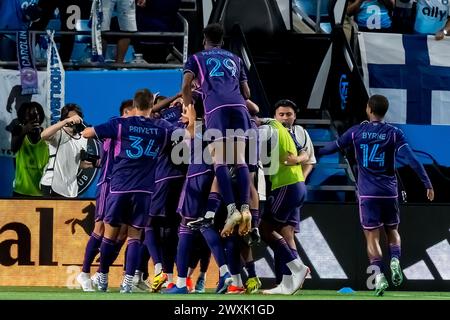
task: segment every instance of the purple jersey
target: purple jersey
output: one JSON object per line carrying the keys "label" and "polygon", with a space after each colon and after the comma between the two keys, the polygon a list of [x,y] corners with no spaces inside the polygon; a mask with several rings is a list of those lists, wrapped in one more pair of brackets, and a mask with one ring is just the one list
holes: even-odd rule
{"label": "purple jersey", "polygon": [[368,122],[366,121],[347,130],[336,142],[337,146],[341,148],[347,148],[353,144],[358,166],[358,191],[360,197],[396,197],[398,193],[397,190],[397,180],[395,174],[395,160],[396,154],[402,147],[408,147],[404,134],[401,130],[389,124],[382,122]]}
{"label": "purple jersey", "polygon": [[153,190],[155,178],[155,168],[157,163],[157,159],[163,149],[171,140],[171,134],[176,128],[166,121],[147,118],[140,116],[135,116],[126,118],[114,118],[103,124],[94,127],[97,136],[101,139],[110,138],[115,140],[114,153],[113,169],[111,177],[111,192],[144,192],[149,193]]}
{"label": "purple jersey", "polygon": [[[174,165],[170,158],[171,154],[171,145],[166,145],[166,146],[159,156],[157,162],[155,174],[155,182],[159,182],[163,180],[184,177],[186,170],[184,165]],[[174,121],[173,125],[177,128],[184,128],[185,126],[182,122]]]}
{"label": "purple jersey", "polygon": [[114,154],[113,155],[114,149],[114,140],[113,140],[109,138],[103,141],[102,146],[102,150],[100,163],[99,178],[97,185],[99,186],[107,181],[111,178],[112,169],[112,165]]}
{"label": "purple jersey", "polygon": [[203,101],[206,115],[222,107],[246,107],[245,100],[241,93],[240,87],[241,83],[247,81],[247,78],[242,60],[237,56],[232,53],[220,48],[213,48],[211,49],[202,51],[191,56],[185,64],[184,73],[189,72],[193,73],[195,78],[199,79],[200,88],[203,95]]}
{"label": "purple jersey", "polygon": [[208,142],[203,140],[202,131],[200,128],[196,129],[195,138],[190,140],[190,163],[188,168],[187,177],[191,177],[199,175],[213,170],[212,159],[208,150]]}
{"label": "purple jersey", "polygon": [[179,120],[181,116],[182,112],[182,107],[181,105],[177,105],[169,108],[164,109],[160,112],[161,118],[173,124],[176,124]]}

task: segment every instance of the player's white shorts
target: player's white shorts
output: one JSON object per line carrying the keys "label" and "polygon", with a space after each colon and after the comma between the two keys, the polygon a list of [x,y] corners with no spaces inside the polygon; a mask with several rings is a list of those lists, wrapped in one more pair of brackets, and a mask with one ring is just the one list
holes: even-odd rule
{"label": "player's white shorts", "polygon": [[120,29],[122,31],[133,32],[137,32],[136,17],[136,9],[135,0],[102,0],[103,8],[103,12],[102,31],[109,31],[111,19],[114,11],[114,7],[117,5],[116,11]]}

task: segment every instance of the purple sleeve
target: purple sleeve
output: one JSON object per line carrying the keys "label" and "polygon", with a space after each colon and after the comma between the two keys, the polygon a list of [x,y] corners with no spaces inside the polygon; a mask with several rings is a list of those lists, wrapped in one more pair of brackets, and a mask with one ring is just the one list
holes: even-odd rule
{"label": "purple sleeve", "polygon": [[339,148],[337,144],[337,141],[334,141],[327,144],[322,148],[318,151],[318,156],[321,156],[331,154],[336,152],[340,149]]}
{"label": "purple sleeve", "polygon": [[401,130],[397,128],[397,130],[395,130],[395,148],[397,152],[398,152],[400,148],[401,148],[405,145],[407,145],[407,143],[406,138],[404,134]]}
{"label": "purple sleeve", "polygon": [[245,70],[245,66],[242,59],[239,58],[240,64],[240,70],[239,81],[242,82],[246,82],[247,80],[247,76]]}
{"label": "purple sleeve", "polygon": [[197,77],[199,72],[199,67],[194,55],[192,55],[187,61],[185,64],[183,74],[187,72],[189,72],[193,73],[195,77]]}
{"label": "purple sleeve", "polygon": [[357,126],[354,126],[349,129],[337,139],[336,143],[339,149],[345,149],[352,145],[353,141],[353,135],[356,130],[359,126],[360,125],[355,125]]}
{"label": "purple sleeve", "polygon": [[119,119],[117,118],[113,118],[107,122],[93,127],[97,136],[100,139],[112,138],[113,139],[117,138],[118,127]]}
{"label": "purple sleeve", "polygon": [[341,149],[345,149],[349,147],[353,142],[353,134],[357,127],[359,126],[354,126],[348,130],[343,134],[335,141],[331,142],[327,144],[322,148],[318,151],[318,155],[321,156],[331,154],[336,152]]}
{"label": "purple sleeve", "polygon": [[430,189],[432,188],[432,185],[428,176],[422,164],[415,156],[413,152],[407,143],[403,143],[405,144],[401,145],[397,152],[398,156],[405,158],[411,167],[417,174],[422,182],[425,186],[425,188]]}

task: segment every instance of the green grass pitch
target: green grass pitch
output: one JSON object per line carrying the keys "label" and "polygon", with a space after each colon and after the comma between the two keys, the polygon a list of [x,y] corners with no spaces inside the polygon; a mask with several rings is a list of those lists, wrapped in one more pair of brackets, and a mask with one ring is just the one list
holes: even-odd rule
{"label": "green grass pitch", "polygon": [[79,289],[74,289],[50,287],[0,287],[0,300],[195,300],[219,300],[223,301],[228,300],[266,300],[264,301],[273,300],[450,300],[450,292],[420,292],[398,291],[386,291],[383,297],[376,297],[372,291],[360,291],[350,294],[343,294],[330,290],[302,290],[294,296],[277,295],[264,295],[260,294],[248,295],[243,294],[239,295],[217,295],[212,293],[179,295],[170,295],[155,293],[144,293],[136,292],[132,294],[119,294],[117,288],[111,288],[109,292],[105,293],[97,292],[83,292]]}

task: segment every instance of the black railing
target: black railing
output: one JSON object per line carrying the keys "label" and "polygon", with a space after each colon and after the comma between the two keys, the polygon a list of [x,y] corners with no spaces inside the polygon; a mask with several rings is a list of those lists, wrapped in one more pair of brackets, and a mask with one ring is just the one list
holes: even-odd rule
{"label": "black railing", "polygon": [[[82,68],[120,69],[167,69],[180,68],[187,61],[188,53],[188,38],[189,26],[187,21],[182,15],[178,13],[178,17],[183,25],[183,32],[122,32],[108,31],[102,32],[102,35],[116,37],[128,37],[132,38],[137,37],[143,37],[147,39],[170,38],[183,38],[183,47],[181,48],[181,52],[175,47],[173,47],[173,54],[179,58],[183,63],[177,64],[170,63],[164,64],[160,63],[136,62],[131,61],[130,63],[88,62],[85,61],[81,62],[74,61],[62,63],[65,68],[71,68],[75,69]],[[55,31],[55,36],[64,35],[80,35],[91,36],[91,32],[89,29],[84,31]],[[47,31],[29,30],[32,48],[36,45],[39,35],[47,35]],[[16,68],[18,65],[18,61],[0,61],[0,68]],[[4,34],[15,35],[19,30],[0,30],[0,34]],[[46,67],[46,62],[42,61],[36,61],[35,65],[38,68]]]}

